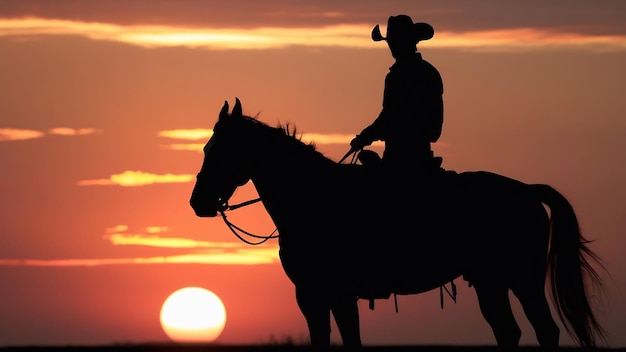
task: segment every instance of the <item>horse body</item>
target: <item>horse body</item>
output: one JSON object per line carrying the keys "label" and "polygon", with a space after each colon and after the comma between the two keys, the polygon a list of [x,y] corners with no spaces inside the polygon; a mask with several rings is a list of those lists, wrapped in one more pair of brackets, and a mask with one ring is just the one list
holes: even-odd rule
{"label": "horse body", "polygon": [[521,333],[511,310],[508,294],[511,290],[520,301],[542,347],[554,348],[558,347],[559,329],[551,315],[544,289],[547,273],[551,274],[556,307],[569,332],[585,347],[595,346],[595,337],[601,333],[585,294],[586,277],[597,278],[585,256],[596,257],[586,246],[571,206],[556,190],[546,185],[531,185],[489,172],[442,172],[427,183],[421,182],[417,175],[389,175],[387,171],[355,165],[337,164],[281,129],[270,127],[242,115],[239,100],[230,116],[227,102],[214,129],[214,135],[205,148],[205,159],[191,198],[191,204],[198,216],[215,216],[238,186],[251,179],[279,232],[280,258],[286,274],[295,285],[297,302],[308,323],[312,346],[327,347],[330,343],[330,312],[332,311],[345,346],[361,346],[357,300],[383,298],[393,294],[417,294],[437,288],[461,276],[475,288],[482,314],[491,326],[499,347],[517,347]]}
{"label": "horse body", "polygon": [[[549,219],[540,201],[523,190],[528,185],[488,172],[447,173],[443,179],[426,186],[413,179],[399,185],[395,180],[387,180],[383,169],[379,172],[363,170],[361,166],[326,163],[297,162],[297,157],[278,150],[270,152],[278,160],[292,160],[287,167],[269,164],[263,176],[253,176],[252,180],[280,233],[280,251],[285,271],[294,282],[305,281],[310,283],[312,275],[307,268],[321,274],[319,288],[334,280],[333,289],[354,292],[361,298],[368,298],[368,291],[381,291],[382,296],[389,293],[407,294],[424,292],[438,287],[461,275],[468,279],[477,272],[484,275],[492,270],[494,278],[506,277],[512,265],[523,265],[528,261],[521,257],[536,254],[546,257],[549,234]],[[518,207],[535,207],[533,216],[518,213]],[[323,252],[327,268],[321,271],[319,257]],[[518,194],[515,204],[509,199],[514,191]],[[524,197],[528,206],[519,204]]]}

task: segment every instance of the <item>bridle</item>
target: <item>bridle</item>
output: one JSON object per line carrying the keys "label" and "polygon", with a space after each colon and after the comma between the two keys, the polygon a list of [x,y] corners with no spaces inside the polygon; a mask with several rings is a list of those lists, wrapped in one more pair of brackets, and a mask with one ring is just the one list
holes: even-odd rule
{"label": "bridle", "polygon": [[[277,228],[272,231],[269,235],[257,235],[249,232],[239,227],[228,220],[225,212],[229,210],[234,210],[261,201],[261,198],[256,198],[238,204],[232,205],[228,205],[228,201],[224,202],[218,211],[227,226],[236,237],[245,243],[251,245],[259,245],[263,243],[272,238],[277,238],[280,236],[278,234],[274,234],[277,232]],[[260,239],[260,241],[254,242],[248,240],[244,238],[241,234],[243,234],[253,238]]]}

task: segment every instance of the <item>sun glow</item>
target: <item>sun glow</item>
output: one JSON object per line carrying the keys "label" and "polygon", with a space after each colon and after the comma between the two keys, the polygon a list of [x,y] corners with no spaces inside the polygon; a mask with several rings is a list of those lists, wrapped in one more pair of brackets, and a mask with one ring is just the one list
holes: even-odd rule
{"label": "sun glow", "polygon": [[163,304],[160,315],[161,324],[164,331],[170,339],[177,342],[188,343],[201,343],[212,342],[217,339],[222,332],[224,328],[226,320],[226,313],[225,308],[220,298],[212,292],[206,289],[198,287],[188,287],[177,290],[167,298]]}

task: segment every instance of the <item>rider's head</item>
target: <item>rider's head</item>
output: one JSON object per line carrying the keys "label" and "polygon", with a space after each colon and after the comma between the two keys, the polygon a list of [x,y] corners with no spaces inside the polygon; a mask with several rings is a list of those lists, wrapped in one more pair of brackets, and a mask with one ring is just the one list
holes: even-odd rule
{"label": "rider's head", "polygon": [[396,16],[390,16],[388,20],[386,36],[384,38],[380,31],[379,25],[375,26],[372,31],[372,39],[375,41],[385,40],[390,48],[393,57],[397,59],[406,56],[416,53],[416,45],[419,41],[431,39],[434,34],[434,29],[430,24],[421,22],[416,23],[407,15],[400,14]]}

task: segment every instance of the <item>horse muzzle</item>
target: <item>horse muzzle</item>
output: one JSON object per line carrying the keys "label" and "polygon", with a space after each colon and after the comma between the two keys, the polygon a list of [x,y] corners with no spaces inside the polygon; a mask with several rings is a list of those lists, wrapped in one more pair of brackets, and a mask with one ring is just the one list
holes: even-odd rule
{"label": "horse muzzle", "polygon": [[196,184],[192,193],[190,200],[190,205],[198,217],[216,217],[219,212],[225,211],[228,207],[228,201],[237,187],[237,185],[233,185],[219,190],[212,188]]}
{"label": "horse muzzle", "polygon": [[194,211],[197,217],[216,217],[217,215],[217,210],[210,210],[198,209],[194,208]]}
{"label": "horse muzzle", "polygon": [[190,205],[198,217],[213,217],[217,216],[218,211],[222,209],[220,202],[207,202],[205,198],[198,197],[192,196],[190,200]]}

